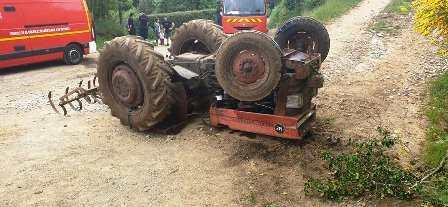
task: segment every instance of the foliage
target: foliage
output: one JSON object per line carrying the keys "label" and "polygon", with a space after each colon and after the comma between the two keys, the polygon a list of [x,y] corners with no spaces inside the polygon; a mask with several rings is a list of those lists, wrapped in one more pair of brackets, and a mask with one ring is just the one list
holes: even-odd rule
{"label": "foliage", "polygon": [[391,160],[385,153],[389,149],[398,141],[387,130],[379,129],[381,135],[381,139],[374,139],[359,143],[355,143],[353,152],[337,155],[327,152],[323,154],[323,159],[328,163],[329,171],[332,172],[332,176],[329,180],[309,179],[305,185],[305,192],[309,195],[319,195],[328,199],[339,201],[347,197],[359,197],[369,192],[382,199],[388,197],[393,197],[401,199],[412,199],[418,193],[416,188],[411,188],[417,180],[416,176],[409,172],[402,169]]}
{"label": "foliage", "polygon": [[110,36],[112,37],[121,36],[125,34],[125,28],[123,27],[117,22],[119,20],[115,20],[112,18],[108,18],[110,19],[104,18],[106,19],[98,19],[95,23],[95,29],[96,35],[101,36]]}
{"label": "foliage", "polygon": [[448,55],[448,0],[415,0],[413,3],[416,12],[415,15],[415,26],[416,30],[425,36],[430,36],[434,37],[434,42],[440,44],[442,54]]}
{"label": "foliage", "polygon": [[[432,83],[430,89],[430,96],[426,112],[426,116],[428,117],[429,123],[427,135],[428,139],[426,144],[425,159],[429,166],[433,167],[439,164],[440,161],[446,156],[448,148],[448,73],[446,73]],[[439,174],[433,177],[423,188],[424,198],[426,202],[436,206],[448,206],[448,174],[447,167],[446,164],[444,170]]]}
{"label": "foliage", "polygon": [[404,14],[408,14],[411,9],[411,0],[391,0],[393,1],[389,4],[387,6],[384,11],[385,12],[389,13]]}
{"label": "foliage", "polygon": [[157,4],[158,7],[157,12],[171,12],[184,11],[199,10],[215,8],[217,4],[217,0],[159,0]]}
{"label": "foliage", "polygon": [[430,98],[426,112],[426,114],[429,120],[428,141],[426,157],[427,162],[432,166],[434,166],[438,164],[446,154],[448,149],[448,72],[432,83],[430,89]]}
{"label": "foliage", "polygon": [[273,203],[269,204],[268,204],[263,207],[280,207],[280,205]]}
{"label": "foliage", "polygon": [[156,2],[153,1],[155,0],[139,0],[138,7],[139,11],[141,11],[145,13],[146,14],[150,14],[154,12],[156,8]]}
{"label": "foliage", "polygon": [[199,10],[195,11],[181,12],[165,13],[149,15],[150,19],[150,25],[154,25],[153,24],[156,19],[160,19],[162,21],[164,17],[168,18],[168,20],[174,22],[176,26],[180,26],[182,24],[191,20],[198,19],[204,19],[215,20],[216,10],[212,10],[208,9],[210,10]]}
{"label": "foliage", "polygon": [[306,13],[306,15],[311,16],[321,21],[326,22],[341,15],[345,13],[351,9],[358,4],[362,0],[327,0],[326,2],[319,7],[316,8]]}
{"label": "foliage", "polygon": [[300,16],[302,15],[315,17],[317,19],[323,21],[328,21],[343,14],[361,1],[362,0],[281,0],[271,13],[270,20],[270,27],[273,28],[281,26],[282,24],[290,18],[296,16]]}

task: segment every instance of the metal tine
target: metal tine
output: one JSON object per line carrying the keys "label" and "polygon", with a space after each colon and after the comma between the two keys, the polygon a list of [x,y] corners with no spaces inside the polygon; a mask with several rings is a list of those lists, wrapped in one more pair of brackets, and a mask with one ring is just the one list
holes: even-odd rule
{"label": "metal tine", "polygon": [[49,91],[48,96],[49,102],[51,106],[56,113],[60,114],[60,113],[57,109],[52,99],[52,91]]}
{"label": "metal tine", "polygon": [[97,85],[97,77],[96,74],[93,80],[93,86],[96,87]]}
{"label": "metal tine", "polygon": [[[68,97],[67,96],[69,92],[69,89],[71,88],[67,87],[65,93],[65,97],[61,97],[60,100],[63,101],[68,101]],[[76,111],[77,110],[77,106],[76,108],[70,101],[68,104],[72,109]]]}
{"label": "metal tine", "polygon": [[67,116],[68,113],[67,110],[64,105],[60,105],[60,106],[63,110],[64,114],[64,116]]}
{"label": "metal tine", "polygon": [[81,80],[78,85],[78,87],[82,87],[83,81],[84,80]]}
{"label": "metal tine", "polygon": [[88,83],[88,89],[91,89],[91,80],[89,80]]}

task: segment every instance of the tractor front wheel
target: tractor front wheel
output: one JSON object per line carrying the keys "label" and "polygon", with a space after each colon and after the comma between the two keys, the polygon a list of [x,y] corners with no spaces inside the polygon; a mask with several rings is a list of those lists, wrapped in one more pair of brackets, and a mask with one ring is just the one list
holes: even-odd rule
{"label": "tractor front wheel", "polygon": [[216,25],[212,21],[208,20],[199,19],[197,20],[193,20],[183,24],[176,30],[172,38],[172,44],[169,50],[173,56],[180,55],[184,53],[190,53],[211,54],[217,51],[221,44],[227,37],[220,26]]}
{"label": "tractor front wheel", "polygon": [[330,38],[328,32],[323,24],[316,20],[310,17],[294,17],[289,20],[281,27],[278,30],[275,37],[275,40],[279,45],[282,49],[292,49],[297,50],[303,52],[307,52],[309,49],[312,52],[320,53],[322,61],[324,61],[329,53],[330,45]]}

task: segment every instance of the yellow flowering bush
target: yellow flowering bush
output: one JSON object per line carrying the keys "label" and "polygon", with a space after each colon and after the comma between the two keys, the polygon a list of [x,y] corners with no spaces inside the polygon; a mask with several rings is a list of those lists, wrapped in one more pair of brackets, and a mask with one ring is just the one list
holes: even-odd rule
{"label": "yellow flowering bush", "polygon": [[423,35],[433,37],[434,42],[440,44],[442,51],[444,55],[448,55],[448,0],[415,0],[413,3],[416,12],[415,17],[415,27],[417,31]]}

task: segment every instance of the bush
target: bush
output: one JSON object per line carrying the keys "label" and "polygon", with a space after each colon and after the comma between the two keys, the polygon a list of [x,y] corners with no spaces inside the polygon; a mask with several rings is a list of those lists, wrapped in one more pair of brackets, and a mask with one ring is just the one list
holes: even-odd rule
{"label": "bush", "polygon": [[170,21],[174,22],[176,26],[179,26],[186,22],[196,19],[206,19],[213,20],[213,22],[216,18],[216,10],[214,9],[208,9],[206,10],[187,11],[183,12],[163,13],[149,15],[150,19],[150,26],[151,28],[154,24],[155,21],[158,17],[162,22],[163,18],[167,17],[169,21]]}
{"label": "bush", "polygon": [[[272,28],[280,27],[286,21],[290,18],[296,16],[300,16],[303,12],[303,10],[301,6],[292,6],[290,0],[281,0],[277,5],[272,11],[270,17],[269,27]],[[311,0],[309,1],[313,1],[315,0]]]}
{"label": "bush", "polygon": [[95,29],[96,35],[101,36],[111,37],[122,36],[126,34],[126,28],[121,25],[120,24],[118,21],[112,18],[110,19],[99,19],[95,21]]}
{"label": "bush", "polygon": [[415,26],[417,31],[426,36],[432,36],[435,38],[433,40],[441,46],[441,53],[448,56],[448,0],[417,0],[412,3],[416,11],[415,18]]}
{"label": "bush", "polygon": [[412,173],[402,169],[389,158],[385,152],[393,146],[397,140],[387,131],[383,129],[378,129],[383,138],[381,138],[355,144],[353,152],[336,155],[329,153],[324,153],[323,158],[328,164],[332,177],[326,180],[314,179],[309,179],[305,185],[305,192],[309,195],[318,195],[333,200],[339,201],[347,197],[359,197],[369,193],[374,195],[381,199],[388,197],[393,197],[401,199],[411,199],[418,195],[420,187],[414,188],[413,186],[417,181],[417,177]]}
{"label": "bush", "polygon": [[[304,15],[313,17],[321,21],[328,21],[339,16],[343,14],[362,1],[360,0],[299,0],[281,0],[271,13],[270,20],[270,28],[274,28],[280,26],[291,17]],[[292,2],[296,2],[293,6]]]}

